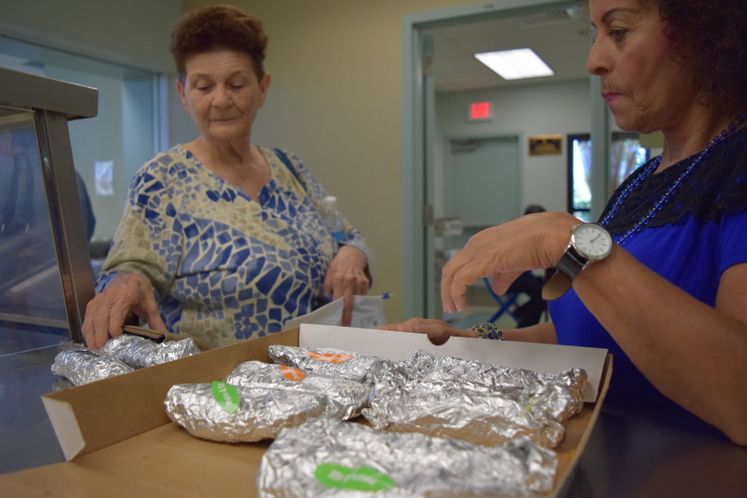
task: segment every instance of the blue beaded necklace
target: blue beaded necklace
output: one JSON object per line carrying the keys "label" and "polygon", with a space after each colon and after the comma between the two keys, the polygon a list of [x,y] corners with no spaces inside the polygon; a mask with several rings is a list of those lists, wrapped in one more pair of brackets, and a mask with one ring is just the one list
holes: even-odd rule
{"label": "blue beaded necklace", "polygon": [[[690,164],[671,184],[661,197],[644,216],[623,234],[614,237],[615,241],[620,244],[647,224],[667,203],[682,184],[685,179],[690,175],[711,151],[730,138],[738,131],[740,124],[747,118],[747,114],[742,114],[727,128],[711,140],[707,145],[694,159]],[[663,157],[659,155],[651,159],[644,167],[643,172],[620,193],[615,202],[599,223],[606,226],[616,214],[620,207],[627,199],[631,192],[638,188],[642,183],[654,173],[661,163]]]}

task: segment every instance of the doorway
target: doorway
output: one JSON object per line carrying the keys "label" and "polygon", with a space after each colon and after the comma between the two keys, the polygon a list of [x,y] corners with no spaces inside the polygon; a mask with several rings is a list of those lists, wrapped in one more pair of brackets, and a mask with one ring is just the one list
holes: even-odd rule
{"label": "doorway", "polygon": [[[445,151],[442,171],[435,172],[442,180],[434,190],[435,212],[439,214],[434,221],[433,247],[435,262],[430,292],[434,297],[439,295],[441,269],[446,262],[476,233],[493,225],[513,219],[520,214],[521,200],[517,186],[521,185],[521,167],[518,135],[509,136],[454,138],[444,140]],[[486,288],[478,285],[471,289],[470,296],[482,306],[491,302]],[[428,316],[442,316],[437,302],[428,303]],[[467,316],[473,310],[465,310]]]}
{"label": "doorway", "polygon": [[[406,17],[404,24],[405,52],[404,194],[405,198],[405,261],[408,274],[405,283],[405,309],[408,316],[441,317],[438,283],[447,252],[465,241],[474,227],[494,225],[507,220],[501,215],[492,214],[480,201],[491,181],[475,186],[448,167],[454,138],[514,136],[520,170],[515,176],[502,178],[499,185],[512,193],[513,217],[518,216],[526,203],[550,204],[547,209],[566,210],[566,174],[565,155],[559,152],[557,157],[530,157],[526,145],[530,134],[556,133],[568,127],[569,131],[590,130],[592,135],[606,134],[606,110],[594,83],[585,72],[584,63],[589,43],[588,21],[577,16],[578,2],[555,0],[502,0],[474,6],[445,9]],[[519,48],[523,46],[542,45],[557,70],[550,87],[548,79],[507,83],[484,67],[481,74],[470,72],[476,63],[472,54],[459,54],[480,41],[490,50]],[[493,101],[495,119],[471,124],[465,117],[470,99]],[[463,78],[443,73],[441,62],[447,59]],[[452,234],[460,222],[464,227],[463,235],[444,240],[443,229]],[[452,210],[456,207],[468,218],[483,215],[476,224],[462,219]],[[564,102],[570,111],[553,111]],[[572,48],[560,41],[569,39],[575,42]],[[594,110],[605,119],[594,119]]]}

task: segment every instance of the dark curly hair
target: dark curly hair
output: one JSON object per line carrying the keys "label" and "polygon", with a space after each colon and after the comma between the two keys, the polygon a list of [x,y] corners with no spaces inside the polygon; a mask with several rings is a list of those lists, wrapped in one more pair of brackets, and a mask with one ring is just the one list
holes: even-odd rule
{"label": "dark curly hair", "polygon": [[747,110],[747,16],[747,0],[647,0],[656,2],[662,19],[668,23],[666,34],[672,41],[679,59],[692,70],[708,104],[717,111],[733,116]]}
{"label": "dark curly hair", "polygon": [[268,43],[268,38],[264,31],[261,21],[232,6],[220,5],[203,8],[188,12],[181,17],[172,31],[170,49],[175,61],[181,80],[185,77],[185,65],[188,58],[196,54],[218,49],[228,49],[243,53],[249,56],[253,63],[254,71],[260,80],[264,75],[264,65],[265,53]]}
{"label": "dark curly hair", "polygon": [[[704,103],[719,112],[733,117],[747,110],[747,100],[745,96],[747,89],[747,0],[639,0],[643,6],[655,5],[658,9],[661,19],[667,22],[668,28],[665,33],[672,41],[677,59],[693,72],[697,83],[703,92]],[[581,4],[588,9],[588,0],[580,0]]]}

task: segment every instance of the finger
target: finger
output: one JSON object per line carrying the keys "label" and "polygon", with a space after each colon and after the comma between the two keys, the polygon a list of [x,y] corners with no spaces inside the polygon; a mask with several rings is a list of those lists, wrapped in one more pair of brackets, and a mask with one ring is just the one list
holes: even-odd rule
{"label": "finger", "polygon": [[466,294],[469,284],[476,280],[479,276],[475,270],[474,265],[466,264],[453,274],[448,292],[451,301],[455,311],[462,311],[466,305]]}
{"label": "finger", "polygon": [[132,309],[125,302],[119,301],[112,306],[109,313],[109,318],[107,330],[107,337],[105,340],[109,337],[117,337],[123,334],[123,327],[126,320]]}
{"label": "finger", "polygon": [[451,261],[443,267],[440,288],[440,292],[443,310],[448,313],[453,313],[455,310],[453,303],[450,296],[450,290],[453,277],[453,264]]}
{"label": "finger", "polygon": [[94,311],[92,318],[92,333],[86,340],[88,347],[94,350],[98,350],[106,341],[108,337],[109,320],[108,320],[111,304],[107,296],[102,296],[99,306]]}
{"label": "finger", "polygon": [[95,309],[94,300],[91,300],[87,305],[85,315],[84,322],[81,330],[85,345],[89,347],[92,345],[92,340],[95,334],[94,333],[93,321],[92,317],[94,313]]}
{"label": "finger", "polygon": [[355,290],[355,294],[360,295],[366,295],[368,291],[369,287],[369,282],[365,275],[360,274],[356,280]]}
{"label": "finger", "polygon": [[391,323],[393,324],[388,324],[380,325],[376,328],[379,330],[394,331],[402,331],[401,326],[400,324],[396,323]]}
{"label": "finger", "polygon": [[344,304],[342,318],[342,322],[343,326],[350,326],[352,318],[353,304],[353,292],[352,287],[348,287],[344,292]]}
{"label": "finger", "polygon": [[146,321],[151,329],[160,331],[161,332],[169,332],[161,317],[159,307],[152,293],[148,293],[145,302],[142,307],[143,317]]}
{"label": "finger", "polygon": [[333,291],[333,283],[332,272],[328,271],[323,284],[323,294],[327,296],[332,295]]}
{"label": "finger", "polygon": [[433,332],[428,332],[427,336],[432,344],[438,346],[442,345],[448,341],[450,336],[449,336],[448,332],[442,331],[431,331]]}

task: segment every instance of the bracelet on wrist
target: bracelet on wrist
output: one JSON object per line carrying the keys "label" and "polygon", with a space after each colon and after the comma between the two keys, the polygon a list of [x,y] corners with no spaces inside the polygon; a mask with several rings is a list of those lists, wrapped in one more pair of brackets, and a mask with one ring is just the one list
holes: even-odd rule
{"label": "bracelet on wrist", "polygon": [[485,339],[498,340],[503,340],[503,331],[497,328],[495,324],[491,322],[482,322],[473,326],[470,330],[477,332],[479,338]]}

